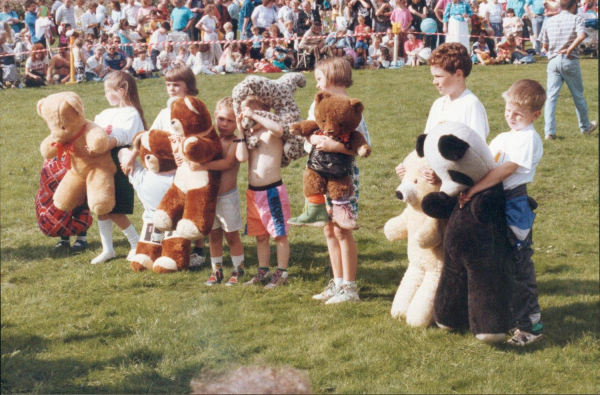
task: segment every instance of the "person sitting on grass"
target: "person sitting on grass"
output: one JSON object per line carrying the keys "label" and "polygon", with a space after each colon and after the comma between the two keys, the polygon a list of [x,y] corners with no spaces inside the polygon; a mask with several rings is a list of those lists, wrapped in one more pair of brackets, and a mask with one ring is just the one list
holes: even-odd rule
{"label": "person sitting on grass", "polygon": [[135,76],[142,79],[149,78],[153,77],[152,71],[154,70],[154,66],[151,61],[147,56],[147,50],[144,46],[137,50],[136,51],[137,56],[134,60],[132,66],[135,71]]}
{"label": "person sitting on grass", "polygon": [[60,47],[57,54],[52,57],[49,64],[46,80],[49,85],[54,81],[59,84],[63,84],[70,80],[70,60],[69,56],[68,49],[64,47]]}
{"label": "person sitting on grass", "polygon": [[33,44],[31,56],[27,60],[25,66],[25,86],[30,87],[37,87],[44,86],[48,65],[45,58],[46,54],[45,47],[41,44]]}
{"label": "person sitting on grass", "polygon": [[512,346],[525,346],[541,340],[542,334],[541,310],[539,305],[534,264],[531,259],[533,253],[532,244],[533,210],[537,207],[537,203],[527,195],[527,185],[533,181],[536,169],[543,155],[543,146],[541,138],[534,128],[533,123],[541,115],[541,111],[546,99],[546,92],[538,82],[531,80],[519,80],[512,85],[509,90],[502,95],[505,100],[505,118],[511,131],[500,134],[488,144],[497,166],[472,187],[460,194],[459,199],[461,207],[472,199],[476,194],[502,182],[506,197],[506,209],[507,225],[511,231],[509,237],[513,251],[509,256],[514,283],[513,295],[511,304],[513,336],[507,343]]}
{"label": "person sitting on grass", "polygon": [[485,32],[481,32],[478,38],[478,41],[475,42],[472,47],[472,54],[471,58],[473,63],[479,63],[483,66],[489,65],[493,64],[493,60],[490,55],[490,50],[487,44],[487,37]]}
{"label": "person sitting on grass", "polygon": [[104,47],[98,45],[94,50],[94,55],[88,58],[86,62],[87,66],[85,70],[86,81],[102,82],[105,78],[108,71],[108,68],[105,63],[104,52]]}
{"label": "person sitting on grass", "polygon": [[414,67],[419,66],[421,62],[418,57],[419,52],[424,48],[423,42],[416,37],[416,31],[413,27],[407,34],[408,40],[404,44],[404,50],[407,57],[407,64]]}

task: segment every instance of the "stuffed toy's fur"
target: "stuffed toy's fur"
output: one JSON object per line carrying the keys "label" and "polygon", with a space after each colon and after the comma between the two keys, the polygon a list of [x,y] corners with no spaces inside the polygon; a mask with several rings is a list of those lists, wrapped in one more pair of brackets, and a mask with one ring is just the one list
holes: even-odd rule
{"label": "stuffed toy's fur", "polygon": [[[294,134],[306,138],[315,133],[319,133],[342,142],[351,150],[363,157],[369,157],[371,149],[362,134],[356,130],[362,119],[363,104],[358,100],[339,95],[335,95],[325,92],[318,92],[315,97],[315,115],[316,121],[304,121],[290,125],[290,131]],[[351,171],[352,156],[340,153],[319,151],[313,148],[305,170],[303,183],[305,196],[328,194],[331,199],[336,200],[348,199],[353,191]]]}
{"label": "stuffed toy's fur", "polygon": [[433,169],[442,180],[440,192],[428,194],[422,201],[423,212],[435,218],[448,218],[444,239],[444,266],[434,302],[434,317],[437,324],[444,329],[457,329],[469,327],[479,340],[486,342],[496,342],[503,341],[509,328],[509,307],[511,280],[506,259],[509,251],[505,213],[505,200],[502,182],[476,195],[461,209],[458,204],[457,195],[483,178],[494,166],[493,156],[479,135],[464,124],[447,122],[439,125],[428,134],[420,136],[417,143],[417,153],[425,156]]}
{"label": "stuffed toy's fur", "polygon": [[[133,145],[139,152],[142,163],[145,169],[136,168],[132,177],[136,191],[144,204],[144,208],[152,213],[157,207],[151,207],[152,198],[140,195],[150,190],[152,195],[162,190],[166,192],[164,180],[171,181],[177,168],[167,133],[159,130],[151,130],[138,133],[133,140]],[[135,271],[153,270],[158,273],[167,273],[187,269],[189,265],[191,242],[178,236],[175,232],[163,232],[155,228],[154,224],[145,219],[136,250],[136,255],[132,258],[131,267]],[[148,172],[157,173],[154,177],[149,176]],[[121,150],[118,154],[124,153],[128,150]]]}
{"label": "stuffed toy's fur", "polygon": [[434,323],[433,314],[434,299],[442,270],[443,256],[443,237],[446,221],[432,218],[422,212],[421,203],[424,197],[430,193],[439,191],[439,185],[433,185],[427,182],[420,173],[420,169],[429,166],[426,159],[418,157],[417,153],[413,151],[405,159],[403,163],[406,169],[402,182],[396,191],[396,197],[408,204],[402,214],[387,221],[384,228],[384,232],[389,241],[408,239],[407,250],[409,264],[395,296],[391,311],[392,316],[396,318],[404,318],[409,326],[428,326]]}
{"label": "stuffed toy's fur", "polygon": [[[157,209],[154,219],[155,226],[162,231],[170,231],[176,227],[178,235],[188,240],[195,240],[209,234],[215,218],[216,203],[220,182],[220,171],[191,170],[187,164],[188,162],[205,163],[222,158],[222,148],[220,140],[213,126],[210,114],[204,103],[195,97],[187,96],[176,100],[171,104],[171,128],[169,136],[172,147],[181,151],[184,163],[177,168],[173,184],[164,197]],[[165,247],[163,242],[163,252]]]}
{"label": "stuffed toy's fur", "polygon": [[[300,73],[288,73],[276,80],[254,75],[246,77],[243,81],[234,87],[232,95],[234,111],[237,117],[242,111],[242,104],[247,97],[251,95],[258,97],[264,104],[272,108],[277,118],[269,117],[270,112],[256,111],[257,114],[275,120],[284,127],[284,133],[282,139],[284,143],[284,150],[282,158],[282,168],[295,160],[306,155],[303,146],[304,142],[302,138],[289,134],[289,125],[300,120],[300,110],[294,99],[294,94],[297,88],[306,86],[306,77]],[[256,122],[248,118],[243,118],[242,123],[244,136],[248,149],[255,149],[258,143],[258,139],[250,133],[250,129],[255,126]]]}
{"label": "stuffed toy's fur", "polygon": [[[83,103],[79,96],[72,92],[64,92],[51,95],[39,101],[37,105],[38,114],[45,120],[50,130],[50,135],[41,143],[40,152],[45,159],[51,159],[57,156],[65,156],[63,164],[69,169],[56,190],[54,196],[54,204],[59,210],[66,211],[72,210],[82,202],[87,193],[87,198],[89,209],[98,215],[107,214],[115,207],[115,201],[114,176],[116,168],[109,151],[108,136],[102,128],[85,118]],[[91,156],[86,150],[85,146],[92,152]]]}

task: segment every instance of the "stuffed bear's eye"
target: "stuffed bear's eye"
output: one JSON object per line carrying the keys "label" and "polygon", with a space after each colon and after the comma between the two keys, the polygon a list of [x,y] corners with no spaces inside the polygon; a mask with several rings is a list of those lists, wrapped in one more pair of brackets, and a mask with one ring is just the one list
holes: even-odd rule
{"label": "stuffed bear's eye", "polygon": [[150,160],[151,158],[151,156],[150,155],[146,155],[146,160]]}
{"label": "stuffed bear's eye", "polygon": [[61,130],[65,130],[65,126],[60,127],[63,129]]}
{"label": "stuffed bear's eye", "polygon": [[175,120],[172,120],[171,123],[173,126],[175,124]]}
{"label": "stuffed bear's eye", "polygon": [[414,179],[414,184],[417,184],[418,183],[418,179]]}

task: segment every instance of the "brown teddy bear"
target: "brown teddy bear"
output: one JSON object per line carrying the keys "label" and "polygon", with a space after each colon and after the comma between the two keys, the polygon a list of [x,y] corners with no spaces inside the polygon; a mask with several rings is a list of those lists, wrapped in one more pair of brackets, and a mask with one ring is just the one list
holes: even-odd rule
{"label": "brown teddy bear", "polygon": [[443,235],[447,221],[431,218],[424,213],[421,208],[421,203],[424,197],[430,193],[439,191],[441,184],[431,184],[425,181],[420,172],[422,168],[430,166],[425,158],[420,158],[414,150],[403,161],[406,171],[402,181],[396,191],[396,196],[407,204],[403,212],[398,216],[387,221],[384,228],[384,233],[388,240],[393,241],[407,239],[408,268],[403,277],[392,304],[391,315],[396,318],[404,318],[409,326],[428,326],[434,323],[433,311],[434,299],[441,274],[443,261]]}
{"label": "brown teddy bear", "polygon": [[111,158],[107,134],[103,129],[91,121],[85,119],[83,103],[80,97],[72,92],[64,92],[51,95],[39,101],[37,105],[38,114],[45,120],[50,130],[50,135],[41,143],[40,152],[45,159],[51,159],[55,157],[64,158],[61,163],[68,169],[67,173],[60,183],[54,195],[54,205],[60,210],[69,211],[78,206],[87,194],[88,205],[90,210],[99,215],[109,213],[115,206],[114,174],[116,173],[116,167]]}
{"label": "brown teddy bear", "polygon": [[[134,187],[139,198],[144,206],[142,230],[135,254],[131,261],[131,267],[135,271],[153,270],[158,273],[165,273],[188,269],[189,265],[189,255],[191,242],[178,236],[175,232],[164,232],[156,229],[153,221],[155,212],[161,200],[172,185],[177,167],[172,150],[168,134],[160,130],[151,130],[138,133],[133,140],[133,146],[139,152],[142,164],[135,162],[133,171],[128,177]],[[122,162],[126,160],[128,155],[128,150],[124,149],[119,152],[119,160]]]}
{"label": "brown teddy bear", "polygon": [[[321,196],[327,194],[333,202],[332,219],[336,224],[345,229],[357,229],[356,221],[351,216],[343,215],[348,209],[349,199],[353,191],[353,186],[351,174],[353,156],[337,152],[326,152],[317,150],[313,147],[308,160],[303,182],[305,196],[309,202],[308,207],[309,218],[301,221],[289,221],[295,225],[324,226],[328,219],[325,204],[310,203],[312,196]],[[362,119],[363,104],[358,100],[344,96],[331,94],[327,92],[318,92],[315,97],[315,121],[303,121],[291,125],[290,130],[292,134],[308,138],[313,134],[318,134],[330,137],[344,144],[345,148],[363,157],[369,157],[371,149],[363,135],[356,130]]]}
{"label": "brown teddy bear", "polygon": [[[220,184],[220,171],[192,170],[188,167],[188,162],[204,163],[223,158],[221,142],[213,126],[211,116],[205,104],[194,96],[187,96],[176,100],[171,104],[171,128],[169,137],[173,151],[182,157],[183,162],[177,169],[173,184],[167,192],[158,207],[154,217],[154,223],[157,228],[163,231],[170,231],[176,227],[178,235],[188,240],[195,240],[209,233],[212,227],[215,216],[217,196]],[[163,255],[165,247],[163,243]]]}

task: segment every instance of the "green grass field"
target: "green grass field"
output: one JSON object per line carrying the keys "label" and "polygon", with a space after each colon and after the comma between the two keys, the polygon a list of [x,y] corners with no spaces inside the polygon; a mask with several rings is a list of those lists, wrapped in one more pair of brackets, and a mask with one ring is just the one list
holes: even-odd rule
{"label": "green grass field", "polygon": [[[167,275],[131,272],[125,258],[129,247],[123,235],[115,229],[117,260],[94,267],[89,262],[101,248],[96,223],[89,231],[90,248],[84,255],[52,257],[51,250],[56,240],[45,238],[37,228],[33,204],[42,163],[38,145],[50,131],[36,112],[36,100],[69,88],[83,96],[88,120],[108,106],[101,85],[93,84],[0,92],[1,224],[1,315],[2,393],[185,393],[193,377],[207,377],[247,365],[290,366],[308,372],[315,393],[598,393],[600,389],[598,234],[598,133],[588,138],[579,135],[573,102],[565,85],[557,112],[559,139],[544,143],[544,156],[529,192],[539,203],[534,235],[536,266],[545,333],[544,340],[523,351],[481,344],[469,333],[446,333],[436,328],[415,329],[390,317],[391,302],[408,263],[405,242],[390,243],[381,232],[386,220],[399,214],[405,205],[394,197],[398,181],[393,168],[413,149],[416,136],[422,133],[430,106],[437,97],[428,68],[356,72],[350,94],[363,100],[373,146],[373,156],[358,162],[361,169],[361,213],[356,238],[359,249],[358,282],[362,303],[327,307],[310,299],[313,294],[320,292],[331,276],[324,238],[319,229],[293,228],[291,232],[290,286],[274,290],[203,286],[211,269]],[[526,66],[476,67],[467,83],[487,109],[491,130],[489,139],[506,130],[502,93],[518,78],[533,78],[545,85],[545,62]],[[211,109],[219,98],[227,95],[244,76],[198,77],[201,98]],[[138,83],[147,121],[151,123],[167,100],[163,79]],[[293,215],[302,212],[303,200],[301,185],[304,159],[284,169],[284,180],[290,193]],[[581,61],[591,119],[598,119],[598,60]],[[295,96],[305,116],[316,89],[312,74],[307,74],[309,84]],[[256,268],[255,241],[245,235],[246,265],[252,275]],[[140,229],[142,207],[138,200],[132,222]],[[245,190],[247,167],[242,165],[238,186]],[[543,136],[543,115],[534,125]],[[228,274],[231,263],[226,252],[225,269]]]}

